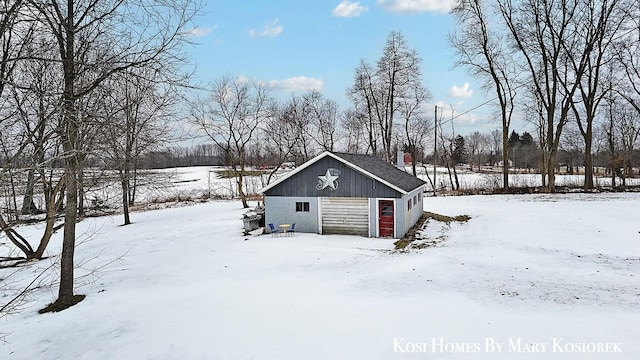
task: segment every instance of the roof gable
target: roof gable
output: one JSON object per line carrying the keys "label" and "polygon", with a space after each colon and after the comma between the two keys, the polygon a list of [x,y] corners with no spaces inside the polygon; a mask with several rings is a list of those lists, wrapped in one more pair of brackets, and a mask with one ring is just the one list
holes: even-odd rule
{"label": "roof gable", "polygon": [[368,177],[378,181],[395,190],[403,194],[408,193],[425,184],[423,180],[398,169],[391,164],[369,155],[324,152],[293,170],[284,176],[260,190],[259,193],[263,193],[289,179],[320,160],[328,156],[342,163],[356,171]]}

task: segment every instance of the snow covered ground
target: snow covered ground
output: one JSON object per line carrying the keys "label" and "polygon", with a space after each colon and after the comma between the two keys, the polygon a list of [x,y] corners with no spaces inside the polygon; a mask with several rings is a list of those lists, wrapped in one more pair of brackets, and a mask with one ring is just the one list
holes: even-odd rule
{"label": "snow covered ground", "polygon": [[[437,246],[403,253],[393,251],[393,240],[307,234],[276,238],[256,233],[244,237],[239,202],[216,201],[198,205],[131,214],[134,224],[122,228],[119,217],[90,218],[77,225],[82,238],[75,255],[79,267],[76,293],[88,295],[85,300],[64,312],[40,315],[36,311],[55,299],[55,287],[34,291],[19,312],[0,318],[0,359],[464,359],[636,359],[640,351],[640,250],[639,193],[502,196],[477,196],[425,198],[425,210],[448,215],[469,214],[471,221],[426,229],[443,239]],[[58,258],[61,234],[57,234],[49,249],[51,259],[17,269],[0,269],[0,304],[4,304],[8,294],[26,284]],[[55,280],[55,267],[40,278],[44,284]],[[40,229],[26,226],[20,231],[35,236]]]}

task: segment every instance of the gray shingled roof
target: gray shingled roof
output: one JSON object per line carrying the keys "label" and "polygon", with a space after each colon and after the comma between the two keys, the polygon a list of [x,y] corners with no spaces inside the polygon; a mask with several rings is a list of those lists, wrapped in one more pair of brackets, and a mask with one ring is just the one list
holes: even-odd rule
{"label": "gray shingled roof", "polygon": [[407,192],[409,192],[425,184],[426,182],[410,174],[399,169],[395,166],[373,156],[369,155],[342,153],[334,153],[333,154],[358,167],[378,177],[383,179]]}

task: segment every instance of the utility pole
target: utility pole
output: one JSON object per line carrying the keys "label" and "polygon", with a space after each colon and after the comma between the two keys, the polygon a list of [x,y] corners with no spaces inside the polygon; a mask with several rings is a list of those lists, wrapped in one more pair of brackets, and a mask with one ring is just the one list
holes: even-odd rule
{"label": "utility pole", "polygon": [[433,196],[436,196],[436,171],[437,149],[437,105],[435,106],[434,117],[434,141],[433,162]]}

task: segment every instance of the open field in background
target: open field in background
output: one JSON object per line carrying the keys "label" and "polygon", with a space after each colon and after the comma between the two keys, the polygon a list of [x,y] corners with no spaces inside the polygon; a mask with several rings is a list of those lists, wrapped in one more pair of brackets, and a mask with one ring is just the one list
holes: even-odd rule
{"label": "open field in background", "polygon": [[[502,188],[502,174],[499,172],[475,172],[469,171],[467,166],[457,169],[460,186],[460,190],[464,192],[480,192],[485,191],[489,193],[496,191]],[[519,173],[509,174],[510,187],[515,188],[537,188],[542,186],[542,179],[540,174],[532,173]],[[557,187],[564,187],[580,189],[584,186],[584,175],[557,174],[555,183]],[[436,182],[438,191],[452,191],[451,182],[446,168],[437,168]],[[597,189],[611,189],[611,177],[601,176],[594,177],[594,184]],[[418,176],[427,182],[426,188],[429,193],[433,190],[424,169],[418,169]],[[627,186],[640,186],[640,178],[626,179]],[[428,167],[427,171],[432,180],[433,178],[433,169]],[[616,178],[616,182],[619,186],[622,179]],[[410,172],[410,168],[406,169]]]}
{"label": "open field in background", "polygon": [[[178,196],[196,198],[209,196],[216,198],[229,199],[237,194],[234,178],[222,177],[217,174],[226,170],[222,167],[208,167],[191,167],[156,170],[150,171],[147,176],[155,177],[156,181],[150,181],[146,188],[142,188],[141,194],[143,201],[160,201]],[[500,189],[502,185],[502,174],[498,172],[471,172],[467,166],[457,168],[461,191],[467,191],[486,190],[490,192]],[[529,173],[510,174],[511,185],[516,188],[539,187],[543,184],[540,174]],[[571,175],[561,174],[556,176],[556,185],[560,187],[566,187],[581,188],[584,183],[584,175]],[[255,194],[263,187],[267,185],[267,174],[260,176],[246,176],[246,194]],[[437,166],[437,190],[448,192],[452,190],[447,168]],[[428,180],[427,173],[433,180],[433,169],[430,165],[425,170],[422,166],[417,169],[419,177],[426,181],[426,191],[431,192],[432,188]],[[606,188],[611,186],[611,177],[600,176],[595,178],[596,187]],[[640,186],[640,178],[627,179],[627,186]],[[284,169],[278,171],[272,180],[273,181],[288,173],[291,169]],[[119,200],[119,189],[114,188],[111,192],[102,193],[102,197],[115,197],[109,193],[116,192]],[[411,168],[406,166],[405,171],[411,173]],[[160,184],[161,186],[151,186],[151,184]],[[621,179],[616,179],[619,184]],[[167,180],[163,184],[162,179]]]}
{"label": "open field in background", "polygon": [[[181,196],[185,198],[194,198],[209,197],[225,199],[230,199],[237,195],[234,178],[221,177],[217,174],[225,169],[220,167],[193,167],[189,168],[166,169],[153,171],[154,175],[170,179],[170,183],[163,187],[158,189],[143,190],[143,198],[153,201],[161,201]],[[471,172],[467,166],[457,168],[461,193],[491,193],[496,192],[502,188],[502,174],[498,172]],[[510,183],[512,188],[537,188],[543,185],[540,174],[529,173],[510,174]],[[556,186],[579,189],[584,186],[584,175],[571,175],[561,174],[556,176]],[[447,169],[443,167],[436,167],[437,192],[451,193],[453,191]],[[256,194],[263,187],[267,185],[267,175],[261,176],[248,176],[245,180],[245,193],[250,194]],[[424,167],[417,168],[418,177],[426,181],[425,191],[429,193],[434,191],[427,177],[433,178],[433,168],[429,166],[425,171]],[[595,177],[594,183],[596,188],[607,189],[611,187],[611,177]],[[627,179],[627,186],[640,186],[640,178]],[[277,172],[272,181],[286,175],[291,169],[285,169]],[[411,173],[411,168],[406,166],[405,171]],[[617,183],[620,184],[621,180],[617,178]]]}
{"label": "open field in background", "polygon": [[[164,203],[179,200],[200,199],[209,198],[230,199],[236,196],[237,192],[234,178],[221,177],[218,173],[226,171],[225,167],[204,166],[200,167],[187,167],[150,170],[140,170],[137,177],[136,204]],[[122,188],[116,173],[108,171],[103,171],[88,169],[85,176],[86,198],[85,205],[90,213],[99,214],[105,212],[112,212],[122,208]],[[15,176],[13,189],[7,182],[0,193],[0,209],[5,209],[21,208],[23,199],[21,195],[17,196],[14,205],[12,194],[14,190],[16,194],[23,194],[25,190],[26,178]],[[266,181],[266,176],[249,176],[246,181],[246,190],[250,193],[255,193],[263,187],[262,183]],[[36,194],[34,194],[34,202],[38,208],[44,209],[44,201],[41,184],[36,184]],[[55,181],[60,178],[61,172],[52,176]],[[135,205],[132,210],[136,209]]]}

